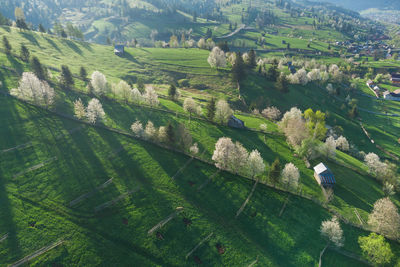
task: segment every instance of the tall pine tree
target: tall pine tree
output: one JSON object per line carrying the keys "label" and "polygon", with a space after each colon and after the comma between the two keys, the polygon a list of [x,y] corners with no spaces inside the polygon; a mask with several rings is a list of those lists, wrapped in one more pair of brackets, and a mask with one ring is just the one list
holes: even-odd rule
{"label": "tall pine tree", "polygon": [[213,121],[215,116],[216,108],[216,102],[214,97],[208,102],[207,107],[207,118],[209,121]]}

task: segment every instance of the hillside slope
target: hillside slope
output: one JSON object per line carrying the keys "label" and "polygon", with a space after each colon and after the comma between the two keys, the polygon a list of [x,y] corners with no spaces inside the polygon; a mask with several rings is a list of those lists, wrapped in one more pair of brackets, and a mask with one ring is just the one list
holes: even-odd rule
{"label": "hillside slope", "polygon": [[[100,99],[107,114],[106,122],[94,127],[66,118],[73,115],[73,101],[80,98],[86,103],[90,98],[82,81],[77,79],[73,90],[60,90],[57,81],[61,64],[68,64],[73,72],[77,73],[80,66],[86,66],[89,72],[99,69],[113,82],[123,79],[132,72],[149,82],[168,83],[168,75],[183,75],[189,71],[190,83],[200,81],[211,86],[205,91],[181,88],[183,95],[193,95],[199,102],[212,96],[231,94],[227,97],[235,101],[237,96],[233,88],[210,84],[230,80],[227,70],[217,71],[206,67],[208,52],[195,49],[128,49],[125,58],[113,56],[111,47],[77,42],[29,32],[19,32],[15,29],[3,28],[0,33],[8,37],[14,49],[11,56],[0,52],[2,92],[7,92],[16,86],[21,72],[30,70],[30,65],[23,62],[17,57],[19,45],[24,42],[35,56],[52,69],[53,77],[49,79],[57,94],[57,104],[52,113],[1,95],[1,123],[0,136],[0,195],[4,204],[0,206],[0,234],[9,232],[9,238],[0,244],[1,264],[9,264],[59,239],[66,240],[63,244],[31,262],[34,265],[54,264],[73,265],[109,265],[116,262],[126,265],[136,262],[151,266],[191,266],[199,259],[206,265],[241,266],[251,264],[259,255],[259,264],[265,266],[316,266],[325,241],[320,237],[319,228],[321,221],[331,217],[333,211],[354,224],[359,224],[354,209],[366,220],[374,202],[384,196],[379,184],[368,174],[363,163],[339,151],[337,161],[326,163],[337,175],[338,185],[333,201],[324,208],[322,192],[313,177],[313,172],[293,153],[282,136],[276,133],[276,125],[270,121],[242,113],[242,117],[246,123],[258,126],[262,122],[268,124],[270,132],[266,134],[251,129],[242,131],[211,123],[201,118],[189,118],[183,112],[181,99],[175,102],[160,97],[160,110],[115,99],[110,95]],[[234,215],[251,190],[253,181],[223,171],[207,182],[217,169],[209,162],[216,142],[223,135],[242,143],[248,149],[258,148],[268,164],[278,156],[283,163],[294,162],[301,172],[302,196],[290,195],[281,189],[272,188],[270,183],[260,185],[240,218],[235,220]],[[192,160],[174,180],[175,174],[191,159],[186,155],[114,131],[128,132],[131,124],[138,119],[146,123],[149,119],[158,127],[170,122],[186,124],[202,153],[202,160]],[[368,233],[343,223],[346,239],[344,250],[360,255],[357,238]],[[356,261],[330,250],[323,262],[328,266],[363,266],[362,262]],[[160,230],[158,236],[146,234],[149,229],[173,212],[178,207],[184,207],[184,211]],[[76,206],[71,207],[70,202],[82,195],[91,192],[110,178],[114,180],[109,186],[89,197]],[[139,190],[111,207],[96,213],[95,208],[132,190],[139,186]],[[214,236],[186,260],[186,254],[211,232]],[[400,245],[391,242],[392,248],[398,261]],[[300,99],[296,92],[285,105]],[[165,90],[165,85],[154,85],[160,94]],[[257,97],[257,93],[248,92],[245,98]],[[399,206],[398,196],[392,196],[393,201]],[[225,248],[221,255],[216,246]],[[187,59],[191,53],[196,62]],[[280,216],[283,207],[288,198],[288,203]]]}

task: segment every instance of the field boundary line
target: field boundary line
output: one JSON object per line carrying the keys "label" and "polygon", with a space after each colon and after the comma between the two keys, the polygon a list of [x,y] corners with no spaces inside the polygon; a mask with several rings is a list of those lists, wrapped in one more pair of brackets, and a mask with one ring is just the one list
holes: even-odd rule
{"label": "field boundary line", "polygon": [[113,182],[113,177],[112,177],[101,185],[96,188],[92,191],[82,195],[75,199],[70,202],[69,205],[71,207],[77,204],[83,200],[90,197],[99,191],[105,188],[110,184]]}
{"label": "field boundary line", "polygon": [[150,235],[155,231],[161,228],[170,221],[174,218],[185,209],[182,207],[177,207],[175,212],[174,212],[161,221],[153,227],[148,231],[148,235]]}
{"label": "field boundary line", "polygon": [[41,255],[54,248],[58,246],[64,242],[64,240],[60,240],[48,246],[42,248],[38,250],[32,254],[27,256],[16,262],[8,266],[11,267],[17,267]]}
{"label": "field boundary line", "polygon": [[51,158],[45,161],[33,166],[18,173],[13,175],[13,178],[16,178],[23,175],[27,173],[41,168],[45,166],[49,163],[58,159],[57,158],[56,156]]}
{"label": "field boundary line", "polygon": [[187,254],[185,258],[188,259],[189,256],[190,258],[190,254],[191,255],[201,246],[212,237],[214,233],[213,232],[211,233],[203,239],[189,252]]}

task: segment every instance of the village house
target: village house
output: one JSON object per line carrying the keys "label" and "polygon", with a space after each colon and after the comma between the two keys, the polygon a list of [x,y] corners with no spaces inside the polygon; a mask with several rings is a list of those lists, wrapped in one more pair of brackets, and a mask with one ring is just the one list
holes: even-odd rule
{"label": "village house", "polygon": [[400,74],[392,74],[391,76],[391,80],[393,84],[399,84],[400,86]]}
{"label": "village house", "polygon": [[383,93],[383,96],[385,100],[400,101],[400,89],[398,89],[393,92],[387,91]]}
{"label": "village house", "polygon": [[234,128],[244,129],[245,127],[244,122],[236,117],[232,115],[228,122],[228,126]]}
{"label": "village house", "polygon": [[114,50],[115,55],[122,56],[124,53],[124,45],[115,45]]}
{"label": "village house", "polygon": [[322,186],[325,188],[333,187],[336,182],[333,174],[329,168],[324,165],[326,164],[321,163],[314,167],[314,177],[320,186]]}

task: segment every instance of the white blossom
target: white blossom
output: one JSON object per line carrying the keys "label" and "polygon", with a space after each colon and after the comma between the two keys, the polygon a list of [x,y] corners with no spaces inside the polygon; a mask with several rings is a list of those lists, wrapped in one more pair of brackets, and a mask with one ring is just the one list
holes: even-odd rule
{"label": "white blossom", "polygon": [[249,154],[247,162],[247,169],[250,176],[251,177],[253,178],[261,174],[265,171],[265,165],[263,160],[258,150],[254,150]]}
{"label": "white blossom", "polygon": [[338,148],[343,151],[349,151],[349,149],[350,147],[348,142],[346,138],[342,136],[341,136],[336,140],[336,144],[337,148]]}
{"label": "white blossom", "polygon": [[282,181],[288,188],[295,189],[298,187],[300,175],[298,168],[292,163],[289,163],[285,165],[285,167],[282,172]]}
{"label": "white blossom", "polygon": [[99,95],[99,96],[104,95],[107,91],[107,80],[105,76],[100,72],[98,71],[96,71],[92,73],[91,78],[91,86],[92,84],[94,94]]}
{"label": "white blossom", "polygon": [[226,137],[221,137],[217,142],[215,146],[215,149],[212,158],[213,162],[214,161],[217,168],[226,170],[228,168],[230,161],[230,156],[233,151],[234,151],[235,147],[231,139]]}
{"label": "white blossom", "polygon": [[94,98],[90,100],[87,107],[87,115],[86,113],[87,118],[90,123],[94,124],[99,120],[103,120],[105,117],[105,113],[99,100],[95,98]]}
{"label": "white blossom", "polygon": [[82,102],[80,98],[78,100],[74,101],[74,111],[75,117],[79,119],[84,119],[82,118],[86,117],[86,109]]}
{"label": "white blossom", "polygon": [[333,217],[331,220],[327,220],[322,222],[320,230],[322,236],[326,238],[326,239],[331,242],[336,246],[341,248],[344,244],[344,240],[343,231],[340,226],[340,224],[337,218]]}
{"label": "white blossom", "polygon": [[158,96],[156,92],[153,88],[154,87],[147,87],[145,92],[144,94],[144,98],[148,105],[149,104],[151,106],[155,106],[159,105],[159,103]]}
{"label": "white blossom", "polygon": [[189,150],[192,155],[197,155],[199,151],[198,144],[196,143],[192,145]]}
{"label": "white blossom", "polygon": [[216,121],[218,121],[222,124],[226,124],[229,120],[233,114],[233,112],[230,107],[226,100],[219,100],[217,103],[216,107],[216,111],[215,116]]}
{"label": "white blossom", "polygon": [[193,113],[200,115],[201,115],[201,107],[194,101],[192,97],[187,97],[189,98],[185,98],[183,105],[183,109],[191,115]]}
{"label": "white blossom", "polygon": [[144,132],[142,123],[141,122],[137,120],[137,121],[135,122],[131,125],[131,129],[135,136],[141,138],[144,136]]}
{"label": "white blossom", "polygon": [[151,121],[148,121],[144,131],[144,138],[148,140],[153,140],[157,138],[157,131],[154,125]]}
{"label": "white blossom", "polygon": [[48,107],[54,103],[55,93],[53,88],[49,86],[49,84],[45,81],[41,81],[34,73],[30,72],[24,72],[17,88],[12,89],[10,93],[14,96],[27,101],[31,101],[36,104],[41,105]]}
{"label": "white blossom", "polygon": [[210,53],[208,58],[207,60],[211,67],[222,68],[226,67],[226,63],[227,63],[224,51],[217,47],[218,46],[214,47]]}

